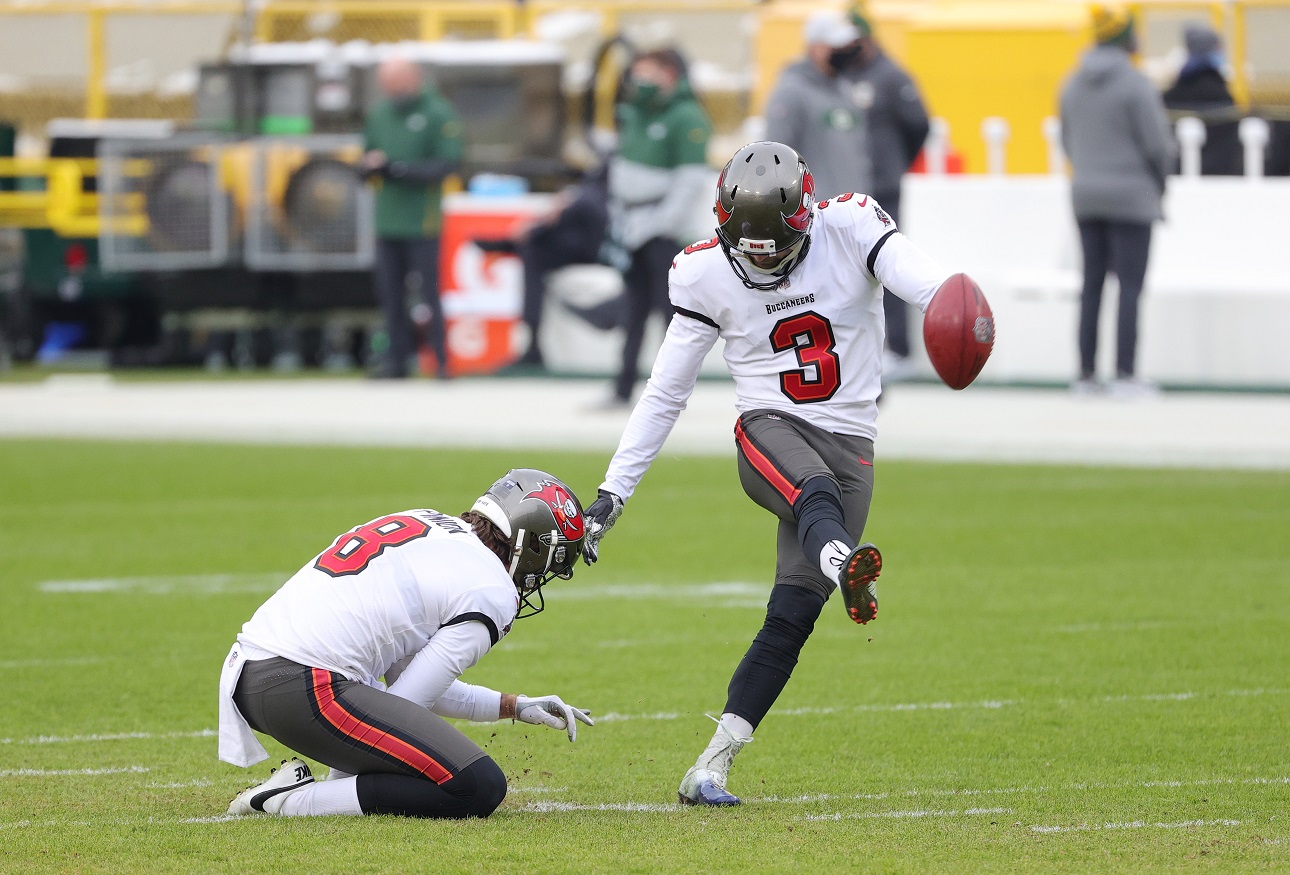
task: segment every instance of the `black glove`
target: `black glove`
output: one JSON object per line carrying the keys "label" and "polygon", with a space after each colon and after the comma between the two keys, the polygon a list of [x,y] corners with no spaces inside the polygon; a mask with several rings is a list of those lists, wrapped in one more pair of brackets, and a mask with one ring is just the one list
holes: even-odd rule
{"label": "black glove", "polygon": [[583,553],[584,562],[589,566],[597,561],[599,542],[606,532],[611,529],[623,512],[625,502],[619,496],[602,489],[598,491],[598,497],[586,511],[584,517],[586,532]]}

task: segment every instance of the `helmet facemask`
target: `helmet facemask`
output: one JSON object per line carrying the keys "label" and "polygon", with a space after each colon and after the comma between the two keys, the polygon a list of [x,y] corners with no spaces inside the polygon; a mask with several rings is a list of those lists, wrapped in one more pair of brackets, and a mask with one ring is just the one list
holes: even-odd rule
{"label": "helmet facemask", "polygon": [[756,264],[752,259],[753,254],[765,254],[765,249],[759,245],[768,241],[750,241],[746,238],[741,238],[740,242],[734,246],[730,246],[719,236],[719,240],[723,253],[733,269],[747,288],[762,290],[772,290],[778,287],[804,259],[810,246],[810,236],[806,233],[795,243],[790,246],[785,257],[773,266],[764,268]]}
{"label": "helmet facemask", "polygon": [[[576,544],[566,540],[556,531],[541,534],[520,530],[517,534],[517,540],[521,539],[526,543],[517,546],[509,570],[519,593],[520,607],[515,619],[523,619],[541,612],[545,608],[542,587],[553,578],[568,580],[572,578],[574,564],[581,553],[582,543],[580,539]],[[545,567],[541,572],[517,573],[526,552],[534,554],[532,564],[542,563]]]}

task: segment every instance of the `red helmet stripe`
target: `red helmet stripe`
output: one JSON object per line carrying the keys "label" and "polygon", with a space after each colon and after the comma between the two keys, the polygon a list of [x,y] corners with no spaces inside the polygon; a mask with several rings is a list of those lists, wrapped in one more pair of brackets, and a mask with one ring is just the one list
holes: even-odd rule
{"label": "red helmet stripe", "polygon": [[716,185],[717,193],[715,206],[715,210],[718,220],[718,225],[724,225],[730,218],[731,214],[723,206],[721,200],[721,195],[726,171],[724,168]]}
{"label": "red helmet stripe", "polygon": [[803,193],[799,207],[795,213],[784,220],[794,230],[804,232],[808,230],[810,223],[811,212],[814,202],[814,182],[812,174],[808,170],[803,172],[802,187]]}

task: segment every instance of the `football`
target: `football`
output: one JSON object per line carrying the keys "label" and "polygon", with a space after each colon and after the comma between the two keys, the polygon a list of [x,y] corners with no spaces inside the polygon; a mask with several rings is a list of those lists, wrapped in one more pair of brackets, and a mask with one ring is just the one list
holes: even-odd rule
{"label": "football", "polygon": [[989,304],[977,284],[965,274],[959,273],[947,279],[935,293],[924,314],[923,335],[927,353],[938,375],[951,389],[960,390],[969,385],[982,370],[991,353],[995,335],[994,319]]}

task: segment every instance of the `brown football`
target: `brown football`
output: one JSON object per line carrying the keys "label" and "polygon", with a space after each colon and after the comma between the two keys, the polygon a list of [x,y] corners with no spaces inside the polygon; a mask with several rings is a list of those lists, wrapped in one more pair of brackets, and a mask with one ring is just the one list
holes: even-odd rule
{"label": "brown football", "polygon": [[952,389],[963,389],[973,381],[983,368],[991,353],[995,335],[994,320],[990,306],[977,284],[965,274],[959,273],[948,278],[935,293],[924,314],[923,335],[927,353],[938,375]]}

